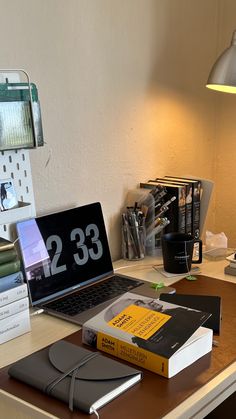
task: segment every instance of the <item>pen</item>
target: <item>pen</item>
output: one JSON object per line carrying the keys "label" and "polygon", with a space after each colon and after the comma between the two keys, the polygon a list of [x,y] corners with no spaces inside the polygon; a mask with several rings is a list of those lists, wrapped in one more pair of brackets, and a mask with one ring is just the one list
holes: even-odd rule
{"label": "pen", "polygon": [[136,248],[137,255],[140,259],[140,245],[139,228],[139,224],[137,220],[136,215],[135,213],[132,213],[132,222],[134,229],[133,228],[134,237],[134,241]]}

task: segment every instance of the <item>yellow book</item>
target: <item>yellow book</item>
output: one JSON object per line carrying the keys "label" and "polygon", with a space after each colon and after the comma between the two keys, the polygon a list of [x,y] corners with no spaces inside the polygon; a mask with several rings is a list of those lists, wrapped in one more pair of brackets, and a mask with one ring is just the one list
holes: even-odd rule
{"label": "yellow book", "polygon": [[106,352],[119,358],[164,376],[168,377],[169,374],[168,369],[168,360],[161,356],[152,353],[144,349],[135,346],[127,342],[118,339],[104,333],[97,331],[97,342],[96,347],[100,350]]}
{"label": "yellow book", "polygon": [[82,338],[84,343],[129,362],[169,378],[173,376],[208,352],[212,350],[212,330],[200,326],[211,316],[207,313],[183,307],[131,293],[126,293],[98,314],[84,324]]}

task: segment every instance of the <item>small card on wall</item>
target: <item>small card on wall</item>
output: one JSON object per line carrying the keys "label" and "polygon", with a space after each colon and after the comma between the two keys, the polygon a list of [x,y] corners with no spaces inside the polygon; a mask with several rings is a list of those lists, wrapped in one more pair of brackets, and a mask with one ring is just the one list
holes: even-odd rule
{"label": "small card on wall", "polygon": [[18,201],[13,183],[12,179],[0,179],[0,211],[6,211],[10,209],[18,207]]}

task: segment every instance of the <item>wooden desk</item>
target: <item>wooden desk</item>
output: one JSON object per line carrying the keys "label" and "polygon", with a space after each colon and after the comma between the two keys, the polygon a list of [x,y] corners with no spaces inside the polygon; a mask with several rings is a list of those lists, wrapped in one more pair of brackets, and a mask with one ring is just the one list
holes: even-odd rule
{"label": "wooden desk", "polygon": [[[79,329],[79,327],[70,323],[42,314],[41,315],[32,317],[32,332],[15,339],[0,346],[0,357],[1,367],[5,366],[37,350],[71,334]],[[191,417],[202,418],[236,390],[236,361],[226,368],[219,374],[189,397],[165,416],[165,419],[180,418],[182,419]],[[162,276],[152,268],[153,264],[160,264],[160,259],[146,258],[142,261],[138,262],[117,261],[114,265],[120,272],[125,274],[154,282],[163,282],[167,285],[173,284],[179,278],[173,277],[168,279]],[[17,417],[28,418],[61,417],[51,415],[7,393],[0,391],[0,406],[3,417],[14,418],[14,410]],[[225,261],[204,261],[201,267],[201,273],[206,275],[236,283],[236,277],[230,276],[224,274],[224,267],[228,263]],[[128,415],[132,419],[132,412]]]}

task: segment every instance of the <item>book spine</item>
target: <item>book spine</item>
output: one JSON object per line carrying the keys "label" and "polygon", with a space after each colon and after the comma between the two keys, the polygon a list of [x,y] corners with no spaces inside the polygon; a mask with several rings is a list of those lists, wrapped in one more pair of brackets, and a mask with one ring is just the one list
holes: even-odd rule
{"label": "book spine", "polygon": [[0,321],[0,344],[1,344],[19,336],[30,331],[31,330],[29,309],[26,309],[26,310],[6,318],[6,319]]}
{"label": "book spine", "polygon": [[28,297],[26,297],[11,303],[4,306],[0,307],[0,324],[2,320],[6,318],[29,308],[29,301]]}
{"label": "book spine", "polygon": [[11,261],[16,260],[17,256],[17,253],[15,249],[11,249],[9,250],[0,252],[0,265],[4,263],[10,262]]}
{"label": "book spine", "polygon": [[1,307],[10,303],[18,300],[23,298],[27,296],[28,294],[27,284],[25,283],[22,284],[18,286],[2,292],[0,294],[0,307]]}
{"label": "book spine", "polygon": [[0,278],[0,295],[1,293],[1,292],[11,288],[14,286],[22,284],[24,281],[24,277],[22,271],[18,271],[18,272],[5,276]]}
{"label": "book spine", "polygon": [[11,274],[14,273],[15,273],[20,270],[21,266],[21,263],[19,259],[15,260],[17,261],[14,261],[6,263],[0,265],[0,278]]}
{"label": "book spine", "polygon": [[185,188],[178,187],[174,187],[167,184],[165,186],[167,190],[167,198],[169,199],[175,195],[176,199],[170,207],[168,211],[166,213],[167,218],[170,220],[170,224],[166,227],[166,232],[176,232],[185,233],[186,216],[185,211],[185,200],[182,196],[182,189],[184,192]]}
{"label": "book spine", "polygon": [[0,253],[4,251],[5,251],[9,250],[14,249],[14,243],[3,238],[0,238]]}
{"label": "book spine", "polygon": [[200,197],[201,181],[195,181],[197,182],[193,182],[193,186],[192,210],[192,234],[195,239],[198,239],[200,236]]}
{"label": "book spine", "polygon": [[186,184],[186,197],[185,210],[186,208],[185,214],[186,212],[185,232],[188,234],[192,234],[192,199],[190,203],[187,198],[189,197],[190,193],[190,191],[192,187],[190,184]]}
{"label": "book spine", "polygon": [[[188,203],[187,198],[189,195],[190,189],[193,187],[189,184],[186,184],[182,183],[183,186],[185,191],[185,233],[190,234],[192,234],[192,199],[190,203],[189,201]],[[181,212],[183,209],[181,210],[181,205],[184,205],[180,203],[179,206]],[[180,226],[181,224],[181,217],[180,219]],[[183,229],[181,229],[181,232],[183,232]]]}
{"label": "book spine", "polygon": [[96,335],[96,347],[97,349],[112,355],[146,369],[163,376],[167,378],[169,374],[168,367],[168,359],[136,346],[136,345],[129,343],[114,337],[112,335],[101,332],[96,330],[89,327],[84,326],[82,332],[82,342],[85,344],[89,344],[93,346],[85,337],[87,333],[92,333]]}

